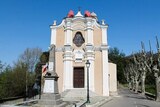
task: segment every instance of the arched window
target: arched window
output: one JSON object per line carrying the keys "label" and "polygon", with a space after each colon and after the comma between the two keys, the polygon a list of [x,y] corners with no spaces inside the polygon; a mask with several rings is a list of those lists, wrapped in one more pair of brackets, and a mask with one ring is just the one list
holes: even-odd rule
{"label": "arched window", "polygon": [[74,37],[73,39],[73,43],[78,47],[80,47],[85,41],[81,33],[82,32],[77,32]]}

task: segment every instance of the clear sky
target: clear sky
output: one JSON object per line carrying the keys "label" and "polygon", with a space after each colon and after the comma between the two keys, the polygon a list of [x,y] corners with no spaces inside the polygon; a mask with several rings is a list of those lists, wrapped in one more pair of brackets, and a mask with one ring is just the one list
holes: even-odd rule
{"label": "clear sky", "polygon": [[26,48],[30,48],[37,47],[42,48],[43,51],[47,51],[50,44],[50,29],[49,27],[56,19],[59,24],[63,18],[67,15],[68,11],[72,9],[76,15],[79,6],[81,7],[81,11],[83,14],[85,10],[94,11],[97,15],[100,22],[103,18],[108,25],[109,23],[108,36],[109,47],[117,47],[123,52],[127,55],[131,54],[133,50],[134,51],[138,51],[141,49],[140,42],[143,41],[148,50],[148,42],[150,39],[154,52],[156,49],[156,45],[155,36],[157,35],[160,41],[160,0],[0,0],[0,59],[3,63],[12,64],[13,61],[16,61],[19,56]]}

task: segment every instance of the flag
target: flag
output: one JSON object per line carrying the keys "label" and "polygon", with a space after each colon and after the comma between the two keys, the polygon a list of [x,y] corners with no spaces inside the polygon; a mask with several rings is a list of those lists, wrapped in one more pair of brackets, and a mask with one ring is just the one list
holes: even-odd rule
{"label": "flag", "polygon": [[42,65],[42,76],[46,76],[45,75],[47,72],[48,68],[48,64],[46,62],[46,65]]}

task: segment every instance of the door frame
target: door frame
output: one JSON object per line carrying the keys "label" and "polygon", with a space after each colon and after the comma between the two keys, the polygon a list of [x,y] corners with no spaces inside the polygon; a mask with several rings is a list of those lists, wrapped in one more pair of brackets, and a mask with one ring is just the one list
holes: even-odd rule
{"label": "door frame", "polygon": [[[84,66],[81,66],[77,67],[73,67],[73,88],[85,88],[85,67]],[[74,82],[75,78],[74,77],[75,69],[75,68],[79,68],[83,69],[82,73],[83,71],[83,87],[75,87],[74,84],[75,80]]]}

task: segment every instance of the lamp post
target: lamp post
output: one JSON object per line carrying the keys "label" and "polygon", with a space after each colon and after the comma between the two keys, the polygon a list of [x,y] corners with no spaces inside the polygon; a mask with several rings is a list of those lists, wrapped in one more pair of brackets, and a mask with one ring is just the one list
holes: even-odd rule
{"label": "lamp post", "polygon": [[86,103],[90,103],[89,94],[89,71],[90,63],[88,59],[86,63],[87,71],[87,99]]}

